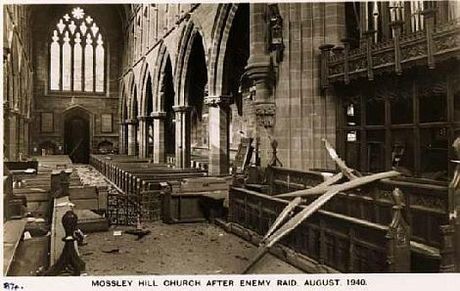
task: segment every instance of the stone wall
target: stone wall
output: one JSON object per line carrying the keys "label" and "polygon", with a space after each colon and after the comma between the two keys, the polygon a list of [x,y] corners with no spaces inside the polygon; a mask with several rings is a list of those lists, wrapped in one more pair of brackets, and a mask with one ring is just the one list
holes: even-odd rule
{"label": "stone wall", "polygon": [[3,102],[4,124],[3,122],[4,142],[4,158],[7,160],[17,160],[28,154],[29,150],[29,127],[31,120],[31,108],[33,105],[32,91],[33,79],[33,68],[31,58],[31,47],[29,25],[29,12],[23,6],[11,5],[5,5],[3,11],[3,27],[4,31],[3,38]]}
{"label": "stone wall", "polygon": [[[269,139],[276,138],[279,142],[279,155],[285,166],[302,169],[333,167],[321,143],[321,138],[327,137],[331,143],[335,143],[335,104],[332,96],[320,90],[319,83],[319,46],[324,43],[338,43],[344,35],[344,3],[284,3],[278,5],[283,22],[283,30],[284,52],[282,61],[276,61],[274,54],[266,49],[267,22],[264,18],[267,8],[267,4],[250,4],[251,32],[250,44],[251,48],[250,62],[258,66],[262,64],[276,76],[265,96],[260,95],[263,89],[256,89],[253,98],[243,98],[243,116],[235,115],[236,106],[231,104],[233,124],[229,127],[234,131],[230,135],[230,148],[237,148],[241,130],[247,135],[260,138],[260,151],[263,163],[269,159],[270,154]],[[216,47],[222,47],[222,34],[218,34],[219,30],[228,30],[232,27],[221,20],[223,11],[229,8],[221,4],[203,4],[194,6],[190,5],[165,4],[156,6],[138,5],[133,10],[132,20],[127,26],[125,41],[128,45],[125,50],[122,76],[125,88],[137,87],[137,100],[142,100],[144,95],[142,82],[147,74],[159,74],[159,48],[165,46],[171,58],[174,78],[174,82],[182,82],[183,75],[178,74],[177,70],[181,69],[180,57],[183,52],[184,46],[182,37],[190,25],[202,35],[207,62],[209,93],[226,93],[212,88],[213,73],[217,76],[225,75],[224,66],[216,66],[218,71],[214,72],[213,51]],[[268,128],[258,125],[254,105],[269,100],[276,104],[276,115],[274,125]],[[184,104],[180,89],[176,94],[176,105]],[[130,105],[132,90],[127,90],[126,95],[127,108]],[[209,116],[210,128],[217,128],[210,125],[220,120]],[[148,26],[150,30],[147,35],[142,34],[142,28]],[[143,112],[144,101],[140,101],[138,112]],[[130,46],[129,43],[142,43],[141,47]],[[153,98],[158,98],[154,91]]]}
{"label": "stone wall", "polygon": [[[75,5],[41,5],[34,8],[34,20],[42,23],[33,26],[34,68],[35,66],[34,93],[35,103],[32,132],[32,150],[34,154],[41,154],[41,148],[44,143],[51,142],[56,146],[56,153],[64,153],[64,131],[65,115],[73,109],[82,110],[88,114],[90,127],[90,151],[96,152],[99,143],[104,142],[112,143],[114,147],[118,148],[118,126],[119,122],[118,115],[119,83],[118,79],[120,72],[122,49],[122,25],[118,12],[113,5],[79,5],[87,15],[91,16],[100,28],[104,43],[105,52],[107,56],[105,69],[106,73],[106,92],[101,94],[82,92],[62,92],[51,91],[49,85],[50,73],[49,69],[51,33],[57,23],[66,13],[70,14]],[[41,113],[53,113],[53,127],[51,131],[41,132]],[[101,119],[103,114],[112,114],[112,132],[102,131]],[[50,20],[43,25],[43,19]]]}

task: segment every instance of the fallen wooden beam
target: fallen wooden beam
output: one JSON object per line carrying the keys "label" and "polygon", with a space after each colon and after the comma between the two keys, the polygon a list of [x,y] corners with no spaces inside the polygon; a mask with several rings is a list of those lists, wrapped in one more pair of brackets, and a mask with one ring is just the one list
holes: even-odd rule
{"label": "fallen wooden beam", "polygon": [[334,185],[330,186],[329,189],[325,188],[319,189],[315,187],[313,188],[286,193],[275,196],[279,198],[284,197],[299,197],[311,195],[316,195],[323,194],[335,187],[339,187],[339,191],[345,191],[379,180],[398,176],[401,174],[397,171],[392,171],[384,172],[360,177],[351,181],[346,182],[342,184]]}
{"label": "fallen wooden beam", "polygon": [[343,178],[343,174],[342,173],[338,173],[320,184],[308,189],[305,189],[292,192],[275,195],[273,196],[278,198],[287,197],[293,197],[292,194],[302,193],[302,196],[313,195],[318,195],[318,193],[322,193],[326,191],[327,191],[328,187],[336,183]]}
{"label": "fallen wooden beam", "polygon": [[358,171],[356,176],[353,172],[357,172],[347,166],[344,161],[340,158],[335,150],[327,140],[323,138],[322,140],[325,144],[326,149],[330,156],[334,161],[340,169],[343,174],[349,179],[352,180],[357,178],[362,175]]}
{"label": "fallen wooden beam", "polygon": [[326,192],[315,200],[301,211],[294,216],[265,240],[265,244],[260,246],[256,254],[255,258],[251,260],[244,270],[243,274],[248,272],[254,264],[258,262],[268,250],[272,246],[288,234],[316,211],[339,192],[349,190],[375,181],[400,175],[400,173],[396,171],[390,171],[386,172],[375,174],[354,179],[353,180],[342,184],[331,186],[329,188]]}
{"label": "fallen wooden beam", "polygon": [[287,219],[291,214],[290,214],[295,208],[297,206],[302,202],[302,198],[298,197],[297,197],[290,201],[289,203],[283,210],[279,216],[277,217],[275,221],[262,239],[260,243],[260,244],[264,244],[268,237],[277,229],[279,225]]}

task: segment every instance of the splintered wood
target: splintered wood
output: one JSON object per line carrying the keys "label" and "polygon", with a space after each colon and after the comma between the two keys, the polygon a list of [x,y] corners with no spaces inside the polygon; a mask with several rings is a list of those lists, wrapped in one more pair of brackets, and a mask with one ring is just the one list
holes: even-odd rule
{"label": "splintered wood", "polygon": [[[312,188],[303,190],[296,191],[279,195],[276,197],[295,197],[285,208],[277,218],[261,241],[256,254],[243,271],[243,273],[248,273],[252,266],[256,264],[272,246],[288,234],[319,209],[327,202],[338,193],[344,191],[359,187],[379,180],[398,176],[400,173],[396,171],[391,171],[374,174],[366,176],[362,176],[356,171],[348,167],[342,159],[340,159],[336,152],[324,138],[326,149],[332,158],[340,168],[341,172],[331,177],[322,183]],[[287,220],[294,210],[302,201],[301,197],[309,195],[322,195],[290,219]],[[350,181],[340,184],[335,184],[343,178],[343,176],[347,177]],[[282,225],[285,220],[286,222]]]}

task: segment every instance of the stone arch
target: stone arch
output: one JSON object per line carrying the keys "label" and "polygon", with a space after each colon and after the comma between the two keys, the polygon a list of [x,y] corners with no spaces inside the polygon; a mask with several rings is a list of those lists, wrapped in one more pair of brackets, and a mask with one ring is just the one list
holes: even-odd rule
{"label": "stone arch", "polygon": [[165,74],[165,70],[169,60],[171,66],[171,59],[170,54],[167,47],[163,41],[160,46],[156,60],[155,69],[153,77],[153,94],[155,99],[153,106],[154,111],[164,111],[164,105],[165,101],[161,93],[162,89],[162,86]]}
{"label": "stone arch", "polygon": [[124,81],[122,80],[120,83],[120,89],[121,87],[120,93],[119,104],[118,108],[119,112],[119,118],[120,122],[125,122],[123,121],[127,119],[127,113],[125,109],[127,105],[127,101],[126,86]]}
{"label": "stone arch", "polygon": [[204,35],[199,27],[200,26],[195,25],[193,21],[189,21],[182,30],[180,39],[178,45],[178,54],[175,67],[174,74],[176,99],[175,105],[188,105],[188,102],[186,94],[186,85],[185,83],[189,60],[190,55],[193,43],[198,33],[201,36],[203,48],[205,53],[205,61],[207,64],[207,47],[205,41]]}
{"label": "stone arch", "polygon": [[131,70],[127,78],[128,79],[127,83],[126,92],[128,108],[128,113],[127,115],[128,119],[136,119],[137,117],[138,116],[134,116],[134,111],[133,104],[135,100],[134,99],[138,100],[137,97],[137,86],[134,74]]}
{"label": "stone arch", "polygon": [[133,84],[130,91],[130,104],[129,109],[128,107],[130,119],[137,119],[137,117],[139,113],[139,104],[137,84],[133,83]]}
{"label": "stone arch", "polygon": [[19,76],[19,71],[20,67],[21,57],[19,50],[18,42],[17,38],[13,35],[11,46],[11,52],[10,56],[11,70],[10,78],[11,83],[10,90],[12,104],[15,109],[18,107],[19,98],[19,94],[18,89],[20,81],[18,80]]}
{"label": "stone arch", "polygon": [[235,3],[228,4],[220,4],[218,10],[214,24],[212,38],[212,45],[210,49],[209,68],[209,92],[210,96],[217,96],[222,94],[223,71],[224,61],[228,37],[233,20],[239,5]]}
{"label": "stone arch", "polygon": [[147,82],[149,77],[151,78],[152,75],[150,71],[149,65],[144,59],[144,63],[142,65],[140,79],[140,89],[139,93],[140,99],[140,108],[139,112],[144,115],[146,114],[147,106],[147,100],[145,100]]}
{"label": "stone arch", "polygon": [[172,62],[166,43],[162,42],[159,47],[155,65],[155,69],[153,77],[153,93],[154,99],[153,108],[154,112],[153,117],[153,159],[155,163],[162,163],[166,161],[172,162],[171,158],[175,155],[176,140],[175,131],[175,113],[173,109],[175,102],[174,80]]}
{"label": "stone arch", "polygon": [[128,133],[126,121],[128,119],[129,97],[127,90],[128,86],[125,80],[121,80],[120,90],[119,111],[120,130],[119,131],[119,154],[126,154],[128,146],[128,140],[127,133]]}

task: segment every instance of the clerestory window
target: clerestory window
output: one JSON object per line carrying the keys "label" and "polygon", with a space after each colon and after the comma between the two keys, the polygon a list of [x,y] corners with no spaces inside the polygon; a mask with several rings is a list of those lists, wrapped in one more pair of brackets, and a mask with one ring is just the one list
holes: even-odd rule
{"label": "clerestory window", "polygon": [[92,17],[85,13],[81,7],[75,7],[70,14],[66,14],[60,19],[52,33],[50,49],[50,89],[54,91],[94,92],[101,93],[105,92],[105,61],[106,57],[103,38],[99,28]]}

